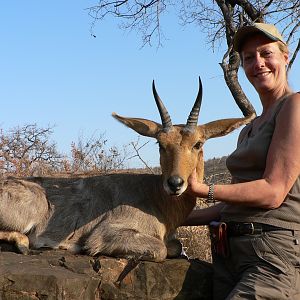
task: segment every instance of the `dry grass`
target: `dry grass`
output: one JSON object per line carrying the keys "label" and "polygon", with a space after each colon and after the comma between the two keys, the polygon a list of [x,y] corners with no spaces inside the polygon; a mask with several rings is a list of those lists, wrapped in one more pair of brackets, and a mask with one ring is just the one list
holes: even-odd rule
{"label": "dry grass", "polygon": [[177,232],[177,236],[182,243],[184,249],[186,253],[189,258],[197,258],[204,261],[211,262],[211,252],[209,235],[208,226],[186,226],[178,228]]}
{"label": "dry grass", "polygon": [[[183,244],[183,248],[185,252],[189,258],[195,258],[209,262],[211,262],[211,246],[208,226],[182,226],[177,229],[177,237],[181,242]],[[196,206],[196,209],[206,208],[208,205],[204,199],[198,199]]]}

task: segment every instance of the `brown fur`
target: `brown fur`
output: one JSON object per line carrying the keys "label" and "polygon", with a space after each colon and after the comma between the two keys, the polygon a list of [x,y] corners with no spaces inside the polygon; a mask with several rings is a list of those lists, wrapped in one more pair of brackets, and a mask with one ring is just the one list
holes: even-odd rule
{"label": "brown fur", "polygon": [[[165,131],[161,125],[149,120],[134,118],[126,118],[113,114],[115,118],[140,134],[156,138],[160,146],[160,161],[163,175],[133,174],[115,174],[99,176],[76,178],[38,178],[33,182],[22,180],[10,179],[0,182],[0,239],[14,240],[22,253],[26,253],[26,242],[26,235],[29,240],[31,248],[40,248],[44,247],[68,249],[73,252],[85,252],[91,255],[101,254],[122,257],[128,257],[133,256],[140,259],[156,261],[164,260],[167,256],[171,257],[181,255],[181,245],[174,237],[174,232],[183,222],[194,207],[196,199],[184,193],[187,187],[187,179],[196,167],[199,181],[203,180],[203,154],[202,145],[209,138],[224,135],[238,127],[249,122],[252,117],[237,119],[231,119],[221,120],[198,126],[193,131],[183,125],[175,125]],[[16,230],[22,235],[15,235]],[[170,181],[175,178],[175,184]]]}

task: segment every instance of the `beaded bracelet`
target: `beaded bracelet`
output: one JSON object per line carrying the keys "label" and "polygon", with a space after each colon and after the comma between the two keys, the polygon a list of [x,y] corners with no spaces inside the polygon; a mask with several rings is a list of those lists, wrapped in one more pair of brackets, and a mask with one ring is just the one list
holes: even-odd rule
{"label": "beaded bracelet", "polygon": [[208,185],[209,187],[208,196],[207,198],[209,202],[213,202],[213,203],[215,202],[214,195],[214,184],[210,184]]}

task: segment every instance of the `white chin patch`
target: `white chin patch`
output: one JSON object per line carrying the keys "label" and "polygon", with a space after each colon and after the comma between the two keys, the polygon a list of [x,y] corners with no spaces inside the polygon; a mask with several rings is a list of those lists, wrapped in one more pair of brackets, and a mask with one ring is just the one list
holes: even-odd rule
{"label": "white chin patch", "polygon": [[165,181],[163,185],[165,191],[168,192],[166,193],[172,196],[179,196],[186,190],[187,186],[187,184],[184,184],[179,190],[175,191],[171,189],[170,188],[169,186]]}

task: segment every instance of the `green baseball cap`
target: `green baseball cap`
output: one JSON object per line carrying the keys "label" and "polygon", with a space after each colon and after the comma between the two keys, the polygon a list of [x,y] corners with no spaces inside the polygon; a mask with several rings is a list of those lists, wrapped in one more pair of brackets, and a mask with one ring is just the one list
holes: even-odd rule
{"label": "green baseball cap", "polygon": [[235,33],[233,41],[233,46],[235,51],[240,52],[242,44],[244,43],[247,37],[248,36],[255,33],[260,33],[265,35],[265,36],[273,41],[279,41],[285,44],[286,44],[282,36],[278,30],[273,24],[259,23],[254,23],[251,25],[244,26],[240,28],[239,28],[237,32]]}

